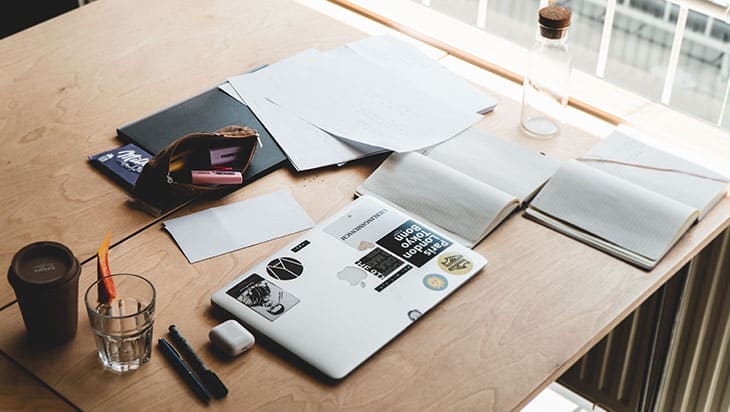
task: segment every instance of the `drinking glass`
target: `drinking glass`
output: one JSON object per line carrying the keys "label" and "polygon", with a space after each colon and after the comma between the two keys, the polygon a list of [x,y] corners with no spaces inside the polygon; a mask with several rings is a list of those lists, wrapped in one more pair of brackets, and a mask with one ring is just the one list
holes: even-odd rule
{"label": "drinking glass", "polygon": [[104,367],[117,372],[125,372],[137,369],[150,358],[151,352],[156,291],[154,287],[148,280],[141,276],[133,274],[116,274],[111,276],[114,282],[117,296],[108,303],[100,302],[99,291],[100,280],[90,285],[85,294],[85,301],[90,324],[94,333],[99,357]]}

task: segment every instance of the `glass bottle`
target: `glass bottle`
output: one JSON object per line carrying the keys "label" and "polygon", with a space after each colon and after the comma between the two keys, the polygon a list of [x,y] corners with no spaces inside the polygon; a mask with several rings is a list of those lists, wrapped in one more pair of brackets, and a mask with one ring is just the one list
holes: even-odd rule
{"label": "glass bottle", "polygon": [[528,66],[524,79],[522,106],[520,122],[522,130],[532,137],[545,139],[553,137],[559,134],[564,120],[565,110],[568,100],[569,85],[572,66],[570,54],[567,45],[567,30],[570,24],[571,11],[565,7],[553,5],[542,8],[539,12],[539,26],[536,36],[536,40],[529,53]]}

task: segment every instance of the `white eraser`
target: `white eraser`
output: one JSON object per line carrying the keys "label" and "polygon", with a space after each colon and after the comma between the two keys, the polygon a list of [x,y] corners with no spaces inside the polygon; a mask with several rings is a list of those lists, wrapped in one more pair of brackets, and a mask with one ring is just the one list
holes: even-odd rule
{"label": "white eraser", "polygon": [[240,354],[251,348],[255,342],[254,336],[239,323],[234,320],[228,320],[212,328],[209,334],[209,338],[213,344],[226,354],[232,357]]}

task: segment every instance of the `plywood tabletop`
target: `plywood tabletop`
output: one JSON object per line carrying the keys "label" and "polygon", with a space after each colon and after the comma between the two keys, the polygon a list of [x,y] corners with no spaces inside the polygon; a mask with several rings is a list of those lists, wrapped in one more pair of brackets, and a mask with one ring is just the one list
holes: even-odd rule
{"label": "plywood tabletop", "polygon": [[[489,259],[488,267],[341,382],[330,383],[272,343],[262,339],[252,351],[230,361],[215,355],[207,344],[207,332],[224,317],[211,310],[209,295],[241,272],[284,245],[292,236],[269,242],[190,265],[158,222],[111,249],[112,270],[149,276],[159,291],[155,338],[163,335],[168,324],[175,323],[231,390],[229,397],[213,405],[224,410],[354,409],[423,410],[465,409],[504,411],[519,408],[566,369],[730,223],[730,201],[726,198],[701,222],[691,229],[652,272],[645,272],[514,214],[474,249]],[[118,240],[151,222],[148,216],[124,207],[125,193],[86,166],[85,156],[120,144],[114,140],[114,128],[206,89],[231,75],[309,47],[330,48],[364,36],[353,29],[286,0],[264,2],[223,0],[208,2],[162,0],[155,2],[102,0],[0,42],[0,61],[6,62],[0,88],[8,103],[0,107],[0,130],[9,143],[1,155],[2,165],[17,166],[16,180],[39,167],[42,173],[19,187],[4,179],[2,189],[15,195],[0,202],[7,232],[0,246],[0,263],[7,266],[11,254],[25,242],[41,237],[63,241],[82,258],[91,258],[106,228],[111,227]],[[84,309],[79,308],[79,331],[73,341],[51,350],[40,350],[27,343],[18,305],[0,311],[0,349],[83,410],[204,408],[155,351],[150,362],[137,372],[117,376],[100,368]],[[284,168],[218,201],[194,204],[178,214],[241,200],[288,188],[316,222],[351,202],[354,189],[384,158],[379,156],[346,165],[297,174]],[[479,125],[494,134],[557,159],[577,158],[598,141],[598,137],[569,127],[561,137],[547,141],[530,140],[518,133],[518,103],[498,96],[498,107]],[[83,265],[80,295],[95,277],[95,261]],[[1,286],[0,297],[7,298],[9,287]]]}
{"label": "plywood tabletop", "polygon": [[75,409],[45,386],[2,354],[0,354],[0,410],[9,412],[38,411],[74,411]]}
{"label": "plywood tabletop", "polygon": [[[139,273],[150,277],[158,291],[155,338],[163,336],[168,325],[175,323],[210,365],[228,385],[232,393],[224,400],[213,403],[222,410],[256,409],[419,410],[467,409],[502,411],[518,409],[559,375],[647,297],[729,223],[730,200],[724,199],[700,224],[691,229],[652,272],[643,271],[514,214],[475,249],[489,259],[488,267],[341,382],[331,383],[272,343],[262,338],[252,351],[230,361],[216,355],[209,346],[206,333],[226,316],[211,310],[210,295],[245,269],[270,255],[296,235],[279,239],[190,265],[161,225],[155,225],[112,249],[111,264],[114,271]],[[120,376],[101,369],[83,307],[79,309],[79,331],[72,343],[44,352],[27,344],[17,304],[0,312],[0,348],[85,411],[113,408],[204,408],[155,351],[152,360],[139,371]],[[286,168],[216,202],[198,203],[178,215],[288,188],[316,222],[350,202],[355,188],[381,160],[382,156],[297,175]],[[498,111],[487,116],[480,126],[507,139],[560,158],[576,157],[598,140],[569,127],[561,141],[524,140],[515,130],[517,102],[501,99]],[[84,266],[80,285],[89,285],[95,277],[94,261]]]}
{"label": "plywood tabletop", "polygon": [[[333,409],[445,410],[450,408],[504,411],[516,409],[561,373],[654,290],[711,235],[721,215],[730,216],[730,200],[725,200],[698,226],[691,230],[654,272],[644,272],[515,214],[475,249],[489,258],[489,266],[341,382],[331,383],[262,337],[252,351],[231,360],[218,357],[210,348],[207,337],[209,329],[226,318],[211,308],[209,295],[247,268],[293,239],[293,235],[190,265],[166,232],[155,226],[121,244],[111,252],[112,270],[146,275],[158,290],[155,338],[163,336],[168,325],[175,323],[214,371],[225,381],[231,391],[227,399],[213,403],[222,410],[254,409],[258,410]],[[139,371],[121,376],[101,369],[83,307],[79,306],[79,330],[74,340],[59,348],[43,351],[27,344],[18,308],[15,304],[0,313],[0,348],[84,410],[129,409],[141,406],[151,409],[204,409],[155,349],[151,361]],[[319,171],[303,178],[282,170],[225,199],[224,203],[288,188],[317,222],[351,200],[352,190],[373,164],[367,160],[338,170]],[[82,268],[82,289],[95,279],[95,263],[91,262]]]}
{"label": "plywood tabletop", "polygon": [[[116,128],[190,97],[250,68],[274,61],[310,47],[326,49],[365,36],[356,30],[288,1],[221,1],[204,3],[189,1],[98,1],[0,41],[0,97],[0,136],[3,142],[0,161],[4,176],[0,183],[3,236],[0,240],[0,268],[8,269],[13,253],[32,241],[53,240],[66,244],[81,261],[91,258],[107,230],[111,228],[114,244],[134,233],[152,221],[151,216],[126,206],[127,193],[87,163],[87,156],[120,146],[122,142],[116,138]],[[10,285],[3,278],[0,282],[0,308],[15,298]]]}

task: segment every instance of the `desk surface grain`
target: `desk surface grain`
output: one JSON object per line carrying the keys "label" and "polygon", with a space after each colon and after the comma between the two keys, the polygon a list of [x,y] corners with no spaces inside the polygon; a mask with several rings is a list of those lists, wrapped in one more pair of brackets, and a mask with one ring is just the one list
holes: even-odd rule
{"label": "desk surface grain", "polygon": [[[87,156],[122,145],[116,137],[116,128],[205,90],[246,69],[274,61],[310,47],[330,48],[365,35],[287,1],[221,1],[204,3],[188,1],[125,2],[103,1],[93,3],[0,41],[0,132],[3,142],[0,158],[2,169],[0,211],[3,233],[0,243],[0,268],[6,270],[14,253],[24,245],[38,240],[54,240],[67,244],[81,261],[92,257],[108,228],[113,232],[112,244],[120,241],[152,222],[153,217],[125,206],[126,193],[87,163]],[[4,279],[0,281],[0,308],[15,298],[10,285]]]}
{"label": "desk surface grain", "polygon": [[[559,375],[647,297],[723,228],[730,214],[730,200],[724,199],[706,218],[687,233],[653,272],[645,272],[514,214],[475,249],[489,258],[488,267],[337,385],[332,384],[270,342],[261,341],[252,351],[230,361],[216,356],[207,343],[207,330],[225,318],[211,310],[210,294],[251,265],[268,256],[295,236],[279,239],[191,265],[162,228],[157,224],[117,246],[110,255],[113,270],[147,275],[159,289],[155,337],[164,336],[167,325],[175,323],[232,391],[227,399],[214,402],[217,408],[228,410],[246,408],[267,410],[294,409],[342,409],[443,410],[448,408],[504,411],[518,408]],[[101,370],[83,308],[79,307],[79,331],[73,342],[43,353],[27,344],[17,304],[0,313],[0,348],[85,411],[144,406],[151,409],[203,407],[155,351],[151,362],[136,373],[121,376]],[[180,214],[249,198],[287,188],[317,222],[351,201],[353,190],[384,157],[380,156],[343,166],[298,174],[283,169],[217,202],[195,204]],[[497,134],[560,158],[575,157],[598,140],[569,128],[563,138],[572,142],[526,140],[514,132],[517,103],[502,99],[498,111],[487,116],[480,126]],[[80,285],[89,285],[95,277],[94,261],[84,266]]]}
{"label": "desk surface grain", "polygon": [[[270,342],[260,342],[252,351],[230,361],[215,356],[207,344],[207,331],[223,319],[211,310],[210,293],[293,238],[287,237],[190,265],[169,236],[156,223],[111,250],[113,271],[146,274],[159,289],[155,338],[163,335],[168,324],[175,323],[232,390],[228,398],[213,404],[223,410],[264,409],[512,410],[518,408],[558,376],[729,224],[730,200],[724,199],[704,220],[690,230],[652,272],[645,272],[514,214],[475,249],[489,258],[488,267],[337,385],[326,381]],[[120,238],[151,221],[122,206],[125,194],[85,165],[85,156],[116,145],[114,128],[206,88],[249,67],[274,61],[308,47],[329,48],[363,36],[353,29],[286,0],[261,2],[225,0],[207,2],[162,0],[155,2],[102,0],[0,42],[0,60],[7,75],[0,79],[0,89],[8,99],[0,109],[0,128],[10,141],[1,155],[3,164],[19,166],[14,178],[38,167],[40,175],[24,185],[3,180],[2,189],[15,195],[2,201],[7,237],[0,245],[3,265],[21,244],[39,237],[55,237],[69,244],[81,257],[91,257],[107,226]],[[73,342],[42,352],[27,344],[17,304],[0,311],[0,349],[84,410],[204,408],[155,352],[150,363],[132,374],[117,375],[100,368],[84,310],[79,306],[79,331]],[[288,187],[316,222],[350,202],[355,188],[384,157],[380,156],[346,165],[298,174],[284,168],[217,202],[194,204],[182,213],[241,200]],[[480,126],[502,137],[559,159],[574,158],[588,150],[599,139],[568,127],[560,138],[541,142],[523,137],[518,132],[519,105],[501,97],[495,112],[486,116]],[[80,295],[95,277],[95,261],[83,266]]]}
{"label": "desk surface grain", "polygon": [[[216,371],[232,391],[226,399],[213,404],[222,410],[291,410],[320,409],[349,410],[512,410],[522,405],[567,368],[664,281],[715,232],[720,217],[730,215],[730,200],[726,199],[704,221],[690,231],[653,272],[644,272],[515,214],[476,248],[490,259],[488,267],[342,381],[334,385],[268,341],[261,340],[251,351],[229,361],[216,355],[208,343],[207,331],[225,318],[211,309],[210,294],[252,265],[293,239],[293,235],[190,265],[164,230],[156,226],[120,244],[111,254],[111,266],[115,271],[140,273],[150,278],[158,290],[154,340],[165,335],[167,325],[176,324],[212,369]],[[56,349],[40,351],[27,343],[17,304],[0,312],[0,348],[83,410],[130,409],[204,409],[155,349],[150,363],[137,372],[119,376],[101,369],[84,310],[79,306],[79,330],[74,340]],[[330,169],[298,176],[284,169],[215,204],[221,204],[288,188],[316,221],[351,201],[351,192],[372,167],[376,159],[356,163],[339,170]],[[81,285],[88,286],[95,278],[95,263],[91,262],[83,266]]]}
{"label": "desk surface grain", "polygon": [[74,411],[74,408],[36,380],[5,356],[0,353],[0,410],[9,412],[36,411]]}

